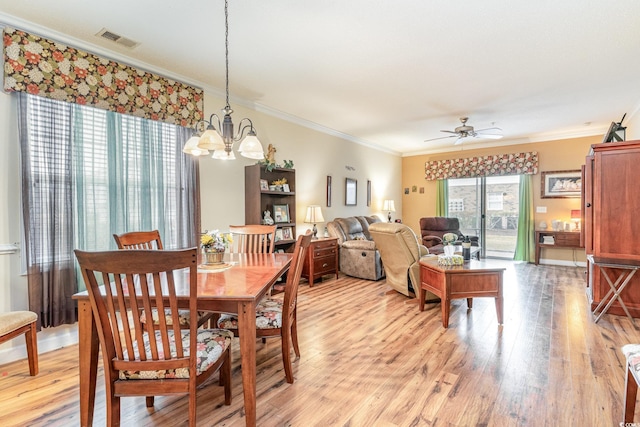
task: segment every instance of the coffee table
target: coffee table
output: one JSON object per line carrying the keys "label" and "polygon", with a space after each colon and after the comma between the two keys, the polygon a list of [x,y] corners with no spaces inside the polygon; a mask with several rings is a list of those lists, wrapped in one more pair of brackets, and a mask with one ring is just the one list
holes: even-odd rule
{"label": "coffee table", "polygon": [[480,261],[473,259],[457,266],[439,266],[436,257],[420,259],[420,268],[419,307],[420,311],[424,311],[425,297],[425,291],[430,291],[441,299],[442,323],[444,328],[448,328],[450,311],[450,304],[452,299],[466,298],[468,308],[472,309],[472,299],[476,297],[491,297],[495,299],[497,319],[499,324],[503,324],[503,273],[505,268],[494,262],[486,260]]}

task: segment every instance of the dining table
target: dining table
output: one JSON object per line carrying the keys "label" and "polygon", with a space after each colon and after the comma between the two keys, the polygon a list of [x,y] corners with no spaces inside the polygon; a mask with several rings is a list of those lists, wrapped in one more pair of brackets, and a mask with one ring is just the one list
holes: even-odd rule
{"label": "dining table", "polygon": [[[197,291],[197,305],[199,310],[226,313],[235,313],[238,317],[239,340],[246,426],[256,426],[256,305],[289,268],[293,255],[289,253],[257,254],[236,254],[226,253],[222,264],[212,265],[202,265],[198,266]],[[96,325],[87,290],[73,295],[78,305],[80,408],[80,422],[83,427],[92,425],[98,364],[99,340]],[[188,307],[188,295],[177,290],[179,304]]]}

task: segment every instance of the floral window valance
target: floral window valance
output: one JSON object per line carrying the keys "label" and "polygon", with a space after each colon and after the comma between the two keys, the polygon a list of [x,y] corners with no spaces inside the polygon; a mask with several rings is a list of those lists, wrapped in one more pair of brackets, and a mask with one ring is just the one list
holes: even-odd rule
{"label": "floral window valance", "polygon": [[23,91],[33,94],[83,105],[89,105],[111,111],[193,128],[203,117],[203,90],[166,78],[35,35],[16,29],[4,28],[4,90],[8,92],[15,91]]}
{"label": "floral window valance", "polygon": [[461,159],[455,159],[425,162],[425,180],[474,177],[525,174],[536,174],[538,167],[538,156],[537,152],[524,152],[518,153],[495,155],[479,156]]}

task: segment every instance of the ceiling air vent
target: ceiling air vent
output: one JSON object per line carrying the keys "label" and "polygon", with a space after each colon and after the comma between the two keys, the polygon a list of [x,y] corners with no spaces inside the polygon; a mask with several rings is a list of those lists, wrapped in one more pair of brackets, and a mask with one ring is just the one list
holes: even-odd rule
{"label": "ceiling air vent", "polygon": [[132,49],[139,45],[139,43],[127,38],[114,33],[104,28],[96,34],[99,37],[103,38],[116,43],[127,48]]}

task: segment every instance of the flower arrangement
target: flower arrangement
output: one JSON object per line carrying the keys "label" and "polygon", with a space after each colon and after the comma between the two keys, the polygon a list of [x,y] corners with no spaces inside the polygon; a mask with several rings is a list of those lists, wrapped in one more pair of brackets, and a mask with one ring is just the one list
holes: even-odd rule
{"label": "flower arrangement", "polygon": [[287,179],[285,178],[280,178],[282,179],[274,180],[272,183],[272,185],[281,186],[287,183]]}
{"label": "flower arrangement", "polygon": [[224,252],[227,246],[233,242],[231,234],[220,233],[219,230],[213,230],[211,231],[205,231],[201,236],[200,242],[202,247],[205,251],[218,252]]}
{"label": "flower arrangement", "polygon": [[445,234],[444,234],[442,239],[443,241],[443,245],[445,246],[450,245],[454,245],[458,239],[458,235],[454,233],[447,233]]}

